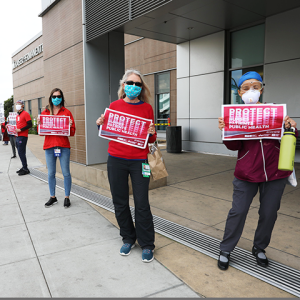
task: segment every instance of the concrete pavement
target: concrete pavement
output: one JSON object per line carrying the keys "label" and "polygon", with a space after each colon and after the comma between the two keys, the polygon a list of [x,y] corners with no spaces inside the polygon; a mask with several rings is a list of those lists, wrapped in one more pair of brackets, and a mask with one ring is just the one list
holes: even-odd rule
{"label": "concrete pavement", "polygon": [[[72,206],[68,209],[64,209],[63,204],[64,194],[61,189],[57,189],[57,196],[59,203],[50,208],[45,208],[44,204],[49,198],[48,184],[36,179],[29,175],[19,177],[16,171],[21,165],[19,158],[11,159],[11,146],[0,146],[0,234],[1,238],[0,257],[0,297],[7,297],[176,297],[200,297],[193,290],[156,260],[150,263],[142,263],[141,258],[141,251],[139,247],[134,248],[128,257],[121,256],[118,252],[122,244],[118,229],[101,215],[90,205],[78,197],[71,196]],[[27,147],[27,159],[30,167],[41,166],[40,162]]]}
{"label": "concrete pavement", "polygon": [[[236,157],[229,157],[195,153],[170,154],[162,150],[169,174],[167,186],[149,191],[152,214],[158,216],[201,232],[222,240],[224,226],[228,211],[231,206],[233,172],[236,161]],[[216,260],[156,233],[155,240],[155,260],[159,262],[195,291],[199,295],[206,297],[251,297],[286,298],[294,296],[269,284],[231,267],[225,272],[218,269]],[[270,246],[267,249],[267,254],[270,259],[300,270],[300,241],[299,236],[300,212],[299,208],[300,188],[300,164],[295,165],[298,182],[297,188],[286,186]],[[257,195],[251,206],[243,234],[238,246],[251,252],[253,237],[258,218],[258,213],[259,200]],[[45,163],[45,155],[42,149],[44,137],[29,135],[28,147],[39,161]],[[75,178],[77,170],[73,169],[73,183],[108,197],[111,197],[110,191],[94,185],[93,181],[82,181]],[[94,209],[103,215],[113,225],[117,226],[114,214],[102,208],[92,205]],[[44,212],[43,205],[48,199],[48,192],[45,188],[45,195],[38,200],[42,203],[39,214]],[[96,168],[106,169],[105,164],[85,167],[94,174]],[[134,206],[132,197],[130,197],[130,205]],[[61,174],[57,173],[57,177],[63,178]],[[48,172],[45,168],[39,169]],[[63,199],[63,193],[59,198]],[[61,209],[55,210],[60,213]],[[63,205],[62,201],[59,205]],[[53,209],[57,209],[56,205]]]}

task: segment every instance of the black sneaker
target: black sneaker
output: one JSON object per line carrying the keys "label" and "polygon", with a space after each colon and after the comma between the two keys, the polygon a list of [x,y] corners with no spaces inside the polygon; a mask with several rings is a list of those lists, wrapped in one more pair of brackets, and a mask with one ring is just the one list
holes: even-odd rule
{"label": "black sneaker", "polygon": [[10,158],[16,158],[16,155],[14,155]]}
{"label": "black sneaker", "polygon": [[45,207],[48,208],[54,205],[55,204],[59,203],[58,202],[56,197],[54,198],[50,197],[49,201],[46,203],[45,202]]}
{"label": "black sneaker", "polygon": [[21,171],[17,174],[20,176],[29,174],[31,172],[27,169],[24,169],[20,170]]}
{"label": "black sneaker", "polygon": [[268,265],[268,260],[265,254],[265,250],[263,250],[259,249],[254,246],[253,246],[252,250],[252,254],[256,257],[257,264],[263,267],[267,267]]}
{"label": "black sneaker", "polygon": [[22,167],[17,171],[16,172],[16,173],[20,173],[21,170],[23,170],[23,167]]}
{"label": "black sneaker", "polygon": [[69,208],[71,206],[70,199],[69,198],[65,198],[64,203],[64,208]]}
{"label": "black sneaker", "polygon": [[230,258],[230,252],[222,251],[220,251],[220,254],[218,260],[218,265],[219,269],[220,269],[224,271],[228,269]]}

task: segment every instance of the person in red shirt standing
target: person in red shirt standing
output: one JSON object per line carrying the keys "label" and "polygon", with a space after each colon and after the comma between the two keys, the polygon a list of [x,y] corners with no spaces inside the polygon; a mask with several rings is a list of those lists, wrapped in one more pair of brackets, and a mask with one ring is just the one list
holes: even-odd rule
{"label": "person in red shirt standing", "polygon": [[[120,227],[120,234],[123,240],[123,245],[120,250],[120,255],[129,255],[131,250],[135,245],[136,238],[143,251],[142,251],[142,262],[151,262],[154,258],[153,254],[155,246],[154,241],[155,236],[153,218],[150,208],[148,193],[150,178],[144,176],[142,172],[143,164],[147,162],[148,147],[142,149],[120,143],[110,140],[108,150],[108,159],[107,163],[108,177],[114,205],[116,218]],[[118,93],[120,99],[115,101],[110,104],[109,108],[114,110],[152,120],[153,122],[148,128],[149,138],[148,142],[153,143],[156,139],[156,134],[154,124],[154,117],[152,106],[148,103],[150,95],[149,89],[142,76],[137,70],[127,70],[120,82],[120,87]],[[129,173],[131,178],[135,205],[135,227],[132,219],[129,204],[129,194],[128,179]],[[104,121],[104,114],[95,122],[98,126],[102,125]]]}
{"label": "person in red shirt standing", "polygon": [[[58,203],[57,199],[55,195],[56,179],[55,175],[56,173],[56,163],[57,157],[59,157],[61,169],[64,177],[64,184],[65,192],[64,207],[68,208],[72,205],[69,198],[70,194],[72,181],[70,171],[70,144],[68,136],[50,135],[46,135],[45,137],[43,149],[45,150],[46,162],[48,170],[48,181],[50,193],[50,197],[49,201],[45,203],[45,207],[48,208]],[[70,136],[75,136],[75,124],[74,119],[72,113],[68,109],[64,107],[65,103],[63,92],[59,88],[55,88],[50,92],[49,102],[49,106],[42,113],[42,115],[51,115],[70,116]],[[38,118],[37,123],[39,126],[40,121]]]}
{"label": "person in red shirt standing", "polygon": [[32,126],[32,122],[29,113],[24,110],[24,101],[19,99],[16,103],[16,109],[18,113],[18,115],[16,119],[16,133],[17,131],[18,135],[16,138],[16,145],[20,159],[22,163],[22,168],[17,171],[18,175],[20,176],[29,174],[30,172],[27,165],[26,151],[26,147],[28,138],[28,131]]}
{"label": "person in red shirt standing", "polygon": [[6,121],[2,123],[1,125],[3,140],[3,143],[4,141],[3,145],[8,145],[9,138],[6,127],[7,121]]}

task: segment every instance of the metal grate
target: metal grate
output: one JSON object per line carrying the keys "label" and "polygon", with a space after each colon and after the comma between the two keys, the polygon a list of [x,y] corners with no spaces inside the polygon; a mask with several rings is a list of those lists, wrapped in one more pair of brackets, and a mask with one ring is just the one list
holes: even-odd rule
{"label": "metal grate", "polygon": [[168,3],[172,2],[172,0],[131,0],[131,19],[133,19],[139,17],[156,9]]}
{"label": "metal grate", "polygon": [[85,14],[86,34],[86,38],[87,42],[92,40],[121,26],[131,20],[139,17],[170,2],[174,0],[115,0],[111,1],[103,0],[85,0]]}
{"label": "metal grate", "polygon": [[119,0],[110,1],[104,0],[85,0],[85,8],[86,36],[87,42],[104,34],[113,30],[129,21],[129,1]]}
{"label": "metal grate", "polygon": [[[300,271],[279,263],[269,259],[269,267],[265,268],[258,266],[256,263],[255,257],[249,251],[236,247],[231,255],[230,264],[233,267],[248,274],[272,285],[300,298]],[[209,236],[194,230],[159,217],[154,215],[153,217],[155,230],[158,233],[193,249],[209,256],[218,260],[220,240]],[[72,184],[72,191],[71,193],[85,200],[103,208],[114,213],[114,206],[111,198],[99,194],[82,187]],[[46,182],[48,182],[48,175],[45,173],[35,169],[30,169],[30,174],[34,177]],[[62,179],[56,178],[57,187],[64,189],[64,184]],[[134,208],[130,207],[131,213],[134,220]]]}

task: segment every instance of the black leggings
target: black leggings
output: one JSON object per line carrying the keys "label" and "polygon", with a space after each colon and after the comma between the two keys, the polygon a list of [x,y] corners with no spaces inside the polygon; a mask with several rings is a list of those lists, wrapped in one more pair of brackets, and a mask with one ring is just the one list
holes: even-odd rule
{"label": "black leggings", "polygon": [[[123,242],[133,244],[137,240],[142,249],[154,249],[154,238],[155,234],[152,214],[150,209],[148,193],[150,178],[143,177],[142,172],[142,164],[146,161],[136,160],[125,160],[109,156],[107,163],[108,176],[115,210],[115,215],[120,228],[120,235],[122,236]],[[131,178],[132,184],[135,207],[135,228],[134,226],[129,207],[129,192],[128,177],[129,173]]]}

